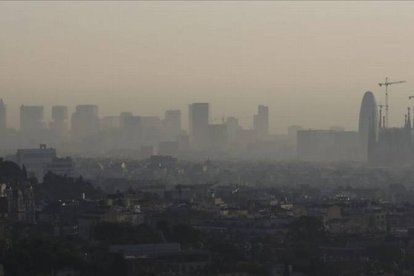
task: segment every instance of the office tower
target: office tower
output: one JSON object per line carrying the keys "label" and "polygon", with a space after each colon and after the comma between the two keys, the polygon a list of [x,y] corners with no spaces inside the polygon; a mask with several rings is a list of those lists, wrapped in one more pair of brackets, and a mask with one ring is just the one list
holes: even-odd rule
{"label": "office tower", "polygon": [[141,125],[141,118],[132,114],[131,112],[122,112],[120,115],[120,136],[117,147],[124,149],[133,149],[137,150],[140,148],[141,144],[142,129]]}
{"label": "office tower", "polygon": [[44,129],[44,124],[43,120],[44,114],[44,110],[43,106],[28,106],[22,105],[20,108],[20,128],[21,132],[26,133],[31,133],[38,132]]}
{"label": "office tower", "polygon": [[71,123],[72,127],[72,134],[75,139],[84,138],[97,134],[99,131],[99,121],[100,123],[98,112],[98,106],[94,105],[76,105],[76,110],[73,114]]}
{"label": "office tower", "polygon": [[239,126],[239,121],[237,118],[233,117],[229,117],[226,121],[226,125],[228,136],[229,143],[230,142],[237,142],[239,133],[241,129],[240,124]]}
{"label": "office tower", "polygon": [[141,124],[141,142],[145,145],[149,145],[156,146],[159,142],[161,140],[162,126],[162,122],[160,118],[155,116],[140,116]]}
{"label": "office tower", "polygon": [[164,124],[164,128],[165,136],[167,140],[176,140],[178,136],[181,132],[181,111],[179,110],[167,110],[165,113]]}
{"label": "office tower", "polygon": [[180,151],[187,151],[190,147],[190,142],[189,135],[185,134],[180,134],[177,138],[178,146]]}
{"label": "office tower", "polygon": [[263,105],[259,105],[258,108],[258,112],[254,117],[253,123],[253,127],[256,133],[257,138],[262,139],[267,137],[269,133],[269,118],[268,107]]}
{"label": "office tower", "polygon": [[18,149],[16,155],[16,159],[17,163],[20,167],[25,166],[28,173],[32,174],[40,180],[41,180],[46,172],[45,170],[47,164],[52,162],[56,157],[56,150],[53,148],[47,148],[47,145],[41,144],[39,148],[27,149]]}
{"label": "office tower", "polygon": [[208,133],[209,111],[209,103],[194,103],[189,105],[189,123],[190,141],[192,148],[197,149],[205,149],[208,145]]}
{"label": "office tower", "polygon": [[128,118],[133,117],[133,113],[131,112],[121,112],[119,116],[119,123],[121,128],[123,128],[125,126],[125,122],[127,119]]}
{"label": "office tower", "polygon": [[363,158],[365,159],[368,153],[368,142],[371,137],[375,142],[378,134],[378,130],[377,107],[375,98],[372,92],[368,91],[364,94],[361,105],[359,116],[359,134],[361,142],[361,149],[365,157]]}
{"label": "office tower", "polygon": [[6,110],[6,106],[3,101],[3,99],[0,99],[0,134],[4,134],[6,132],[7,128],[7,121]]}
{"label": "office tower", "polygon": [[120,127],[120,117],[118,116],[104,116],[101,120],[101,129],[105,131],[112,130],[116,129]]}
{"label": "office tower", "polygon": [[56,106],[52,106],[52,123],[51,121],[50,127],[52,131],[55,135],[62,136],[66,134],[68,129],[68,121],[67,123],[68,117],[68,110],[67,106],[66,106],[54,105]]}
{"label": "office tower", "polygon": [[73,162],[70,157],[62,158],[58,158],[56,152],[55,148],[48,148],[45,144],[41,144],[39,148],[18,149],[16,153],[16,162],[20,167],[25,166],[26,170],[29,175],[31,174],[37,178],[38,180],[42,180],[44,175],[48,172],[60,175],[65,175],[70,176],[73,171]]}
{"label": "office tower", "polygon": [[129,131],[129,130],[133,130],[135,131],[141,128],[141,119],[139,116],[135,116],[131,115],[132,116],[127,116],[123,117],[122,124],[123,124],[123,128]]}

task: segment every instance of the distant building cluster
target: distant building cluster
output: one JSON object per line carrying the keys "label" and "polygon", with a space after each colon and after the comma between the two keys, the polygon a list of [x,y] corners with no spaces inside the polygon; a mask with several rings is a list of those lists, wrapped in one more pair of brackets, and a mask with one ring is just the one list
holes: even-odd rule
{"label": "distant building cluster", "polygon": [[371,164],[379,166],[395,166],[410,165],[414,164],[412,156],[414,152],[414,139],[413,126],[411,116],[411,109],[407,107],[407,112],[404,117],[404,121],[401,127],[387,127],[386,118],[383,113],[381,104],[377,106],[374,95],[370,92],[366,92],[362,101],[359,122],[359,130],[362,148],[368,162]]}
{"label": "distant building cluster", "polygon": [[297,139],[298,143],[297,147],[298,159],[305,161],[359,161],[363,160],[363,155],[360,144],[359,133],[355,131],[347,131],[331,129],[326,130],[299,130],[297,133]]}
{"label": "distant building cluster", "polygon": [[309,161],[351,161],[366,162],[368,159],[368,150],[369,130],[372,124],[377,119],[377,107],[373,93],[369,91],[364,94],[359,115],[359,124],[358,131],[346,131],[338,127],[333,127],[327,130],[297,130],[297,155],[300,160]]}
{"label": "distant building cluster", "polygon": [[269,134],[269,107],[262,105],[258,105],[257,114],[253,115],[253,128],[243,128],[236,117],[217,119],[212,118],[210,103],[193,103],[188,106],[188,133],[182,125],[182,110],[166,110],[164,117],[135,115],[131,112],[122,112],[117,116],[100,116],[98,105],[78,105],[70,117],[67,106],[57,105],[51,107],[51,121],[46,123],[44,106],[24,105],[20,106],[20,128],[16,130],[7,128],[7,112],[5,103],[0,101],[0,149],[7,154],[21,148],[37,148],[39,144],[46,144],[58,149],[66,154],[76,154],[94,156],[123,156],[139,158],[147,158],[154,154],[163,155],[169,155],[185,158],[237,158],[249,156],[251,158],[294,158],[294,146],[286,135],[282,137]]}
{"label": "distant building cluster", "polygon": [[312,161],[350,161],[367,162],[374,165],[383,166],[390,166],[409,165],[414,163],[412,156],[414,152],[414,133],[410,107],[405,115],[405,120],[401,127],[386,127],[386,118],[383,113],[381,105],[377,105],[374,94],[368,90],[364,95],[361,104],[359,119],[358,131],[346,131],[342,129],[334,128],[327,130],[303,130],[297,127],[291,131],[297,132],[297,155],[299,160]]}
{"label": "distant building cluster", "polygon": [[[7,154],[19,149],[37,149],[39,144],[47,144],[67,155],[124,157],[142,159],[148,158],[153,155],[168,155],[183,159],[206,159],[292,160],[326,162],[344,161],[367,162],[378,165],[397,165],[412,164],[411,156],[414,151],[413,126],[410,109],[408,109],[403,127],[399,128],[386,127],[382,106],[377,105],[374,94],[368,90],[363,96],[359,116],[358,129],[349,131],[339,126],[334,126],[328,129],[308,129],[295,125],[289,127],[287,135],[274,135],[269,132],[269,106],[258,105],[257,113],[252,116],[252,128],[243,128],[236,117],[213,118],[210,103],[191,103],[188,108],[188,132],[182,125],[182,110],[166,110],[164,117],[135,115],[131,112],[122,112],[116,116],[100,116],[98,105],[78,105],[70,117],[68,107],[60,105],[52,106],[50,123],[44,120],[44,106],[24,105],[20,106],[20,128],[16,130],[7,127],[7,112],[5,103],[0,100],[0,151]],[[55,159],[46,169],[69,171],[69,161]],[[35,169],[35,173],[38,177],[43,174],[40,169]]]}
{"label": "distant building cluster", "polygon": [[56,152],[55,148],[47,148],[47,145],[41,144],[38,148],[22,149],[18,149],[16,155],[9,158],[17,163],[21,167],[25,167],[29,176],[35,177],[39,180],[42,180],[43,176],[49,172],[60,175],[73,176],[73,162],[72,158],[68,157],[64,158],[58,158]]}
{"label": "distant building cluster", "polygon": [[367,151],[369,163],[381,166],[401,166],[414,164],[414,159],[412,158],[414,151],[414,140],[413,125],[411,119],[411,114],[409,107],[405,116],[405,120],[402,127],[392,127],[386,128],[384,125],[384,118],[379,117],[378,121],[373,121],[369,128],[368,143]]}

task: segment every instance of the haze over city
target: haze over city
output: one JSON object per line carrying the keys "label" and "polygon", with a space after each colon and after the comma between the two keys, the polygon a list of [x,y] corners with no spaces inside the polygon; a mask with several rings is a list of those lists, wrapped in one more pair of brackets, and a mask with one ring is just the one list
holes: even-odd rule
{"label": "haze over city", "polygon": [[69,105],[71,113],[77,104],[99,104],[101,115],[117,115],[122,110],[144,115],[161,116],[166,109],[180,109],[186,112],[188,104],[194,102],[210,102],[215,117],[237,116],[243,126],[250,126],[258,104],[269,105],[270,126],[271,132],[284,133],[288,125],[295,124],[308,128],[327,128],[337,124],[353,131],[358,128],[358,113],[362,94],[367,90],[373,91],[379,103],[383,103],[384,89],[377,86],[386,76],[396,80],[407,80],[407,84],[393,87],[390,94],[390,125],[401,126],[409,95],[414,94],[414,57],[411,52],[414,47],[414,40],[406,28],[414,25],[414,2],[221,2],[215,1],[179,2],[56,2],[0,2],[0,86],[1,96],[7,104],[9,127],[18,127],[20,105],[40,104],[48,107],[57,104]]}
{"label": "haze over city", "polygon": [[414,2],[351,1],[15,1],[0,1],[0,276],[372,276],[414,276]]}

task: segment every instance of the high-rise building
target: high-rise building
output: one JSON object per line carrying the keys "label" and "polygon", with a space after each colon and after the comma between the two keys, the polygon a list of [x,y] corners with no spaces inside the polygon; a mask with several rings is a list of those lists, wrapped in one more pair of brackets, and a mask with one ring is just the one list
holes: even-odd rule
{"label": "high-rise building", "polygon": [[133,113],[132,112],[128,112],[124,111],[125,112],[121,112],[119,116],[119,123],[121,128],[123,128],[125,125],[126,120],[131,117],[133,117]]}
{"label": "high-rise building", "polygon": [[6,132],[7,126],[7,121],[6,106],[3,101],[3,99],[0,99],[0,134],[4,134]]}
{"label": "high-rise building", "polygon": [[101,128],[102,130],[107,131],[115,129],[120,127],[120,117],[118,116],[104,116],[101,120]]}
{"label": "high-rise building", "polygon": [[359,116],[359,132],[361,143],[361,149],[364,153],[366,160],[368,152],[368,147],[369,139],[377,140],[378,131],[377,106],[375,98],[373,92],[367,91],[364,95],[362,100],[361,105]]}
{"label": "high-rise building", "polygon": [[209,127],[208,129],[209,117],[209,103],[194,103],[189,105],[189,126],[190,140],[191,146],[195,149],[205,149],[208,145],[208,133]]}
{"label": "high-rise building", "polygon": [[237,118],[233,117],[228,117],[226,121],[226,127],[228,135],[228,141],[232,143],[237,142],[237,141],[239,137],[239,133],[241,129],[241,127]]}
{"label": "high-rise building", "polygon": [[56,106],[52,106],[52,123],[51,121],[50,127],[52,131],[55,135],[62,136],[66,134],[68,129],[68,121],[67,123],[68,117],[68,110],[67,106],[66,106],[54,105]]}
{"label": "high-rise building", "polygon": [[84,138],[98,133],[100,128],[98,110],[98,106],[94,105],[76,105],[76,110],[73,114],[71,123],[72,127],[72,134],[74,138]]}
{"label": "high-rise building", "polygon": [[254,117],[253,123],[257,138],[262,139],[268,136],[269,132],[269,114],[268,107],[263,105],[259,105],[258,108],[258,112]]}
{"label": "high-rise building", "polygon": [[159,117],[155,116],[140,116],[142,131],[141,142],[145,145],[150,145],[155,146],[159,143],[161,139],[162,127],[162,121]]}
{"label": "high-rise building", "polygon": [[166,136],[167,140],[174,141],[177,139],[178,135],[180,135],[181,131],[181,111],[179,110],[167,110],[165,113],[164,124],[165,138]]}
{"label": "high-rise building", "polygon": [[122,134],[120,143],[122,144],[123,148],[133,149],[137,149],[141,146],[142,129],[142,124],[140,116],[135,116],[131,113],[127,112],[124,112],[120,114],[121,132]]}
{"label": "high-rise building", "polygon": [[369,138],[368,144],[368,148],[366,153],[367,157],[367,161],[372,164],[383,166],[401,166],[409,164],[413,164],[413,157],[414,149],[412,141],[412,135],[411,128],[407,127],[398,128],[394,127],[388,128],[383,128],[379,131],[378,140],[374,141]]}
{"label": "high-rise building", "polygon": [[24,133],[28,133],[39,132],[39,131],[44,129],[45,127],[43,119],[44,117],[44,110],[43,106],[28,106],[22,105],[20,108],[20,130]]}

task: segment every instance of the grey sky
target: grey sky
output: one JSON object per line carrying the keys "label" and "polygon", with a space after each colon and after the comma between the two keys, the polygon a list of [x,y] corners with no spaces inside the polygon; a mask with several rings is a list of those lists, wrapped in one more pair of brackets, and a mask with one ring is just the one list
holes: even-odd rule
{"label": "grey sky", "polygon": [[224,2],[214,1],[152,2],[148,1],[112,2],[47,2],[0,2],[0,95],[8,105],[10,124],[15,125],[18,120],[17,112],[20,104],[44,104],[49,114],[51,104],[67,104],[72,107],[79,103],[97,103],[100,107],[101,115],[117,114],[120,110],[145,115],[162,115],[163,110],[170,108],[181,108],[186,116],[188,102],[205,101],[211,102],[215,119],[231,115],[240,116],[242,124],[249,125],[257,104],[267,104],[270,108],[272,129],[283,133],[287,125],[294,124],[317,128],[339,125],[356,130],[359,106],[364,90],[373,90],[378,102],[383,102],[383,90],[376,84],[386,76],[396,80],[405,79],[409,83],[391,87],[391,124],[399,125],[403,120],[403,113],[408,104],[408,95],[414,94],[414,2]]}

